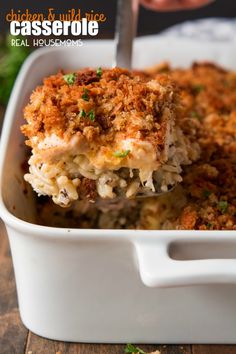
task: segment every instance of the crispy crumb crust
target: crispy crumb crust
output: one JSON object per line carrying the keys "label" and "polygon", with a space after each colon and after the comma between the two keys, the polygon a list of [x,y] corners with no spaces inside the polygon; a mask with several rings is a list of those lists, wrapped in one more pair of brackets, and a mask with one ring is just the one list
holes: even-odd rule
{"label": "crispy crumb crust", "polygon": [[[33,148],[37,148],[32,137],[38,137],[37,142],[44,139],[46,135],[55,134],[68,142],[74,135],[85,137],[88,142],[94,146],[108,146],[118,139],[134,138],[151,142],[158,150],[163,151],[165,143],[168,123],[166,117],[163,113],[166,107],[170,110],[174,110],[176,99],[171,82],[166,75],[160,75],[151,81],[150,76],[146,74],[131,73],[126,70],[116,68],[108,70],[103,70],[101,77],[97,75],[96,70],[85,69],[75,72],[76,79],[73,84],[69,84],[65,81],[63,72],[45,79],[42,86],[38,86],[31,96],[30,101],[24,111],[24,116],[28,124],[22,126],[22,131],[28,138],[27,144]],[[90,119],[89,112],[93,112],[94,120]],[[86,117],[81,116],[82,111]]]}
{"label": "crispy crumb crust", "polygon": [[221,153],[218,150],[208,163],[202,161],[195,164],[191,170],[187,168],[185,172],[183,187],[187,193],[188,202],[183,211],[176,221],[176,228],[181,229],[215,230],[236,230],[236,161],[235,156],[225,156],[220,158]]}
{"label": "crispy crumb crust", "polygon": [[[189,69],[181,69],[171,70],[168,65],[164,66],[165,70],[178,85],[181,93],[182,109],[181,120],[185,117],[192,117],[196,128],[196,137],[203,152],[200,160],[196,162],[190,167],[185,167],[183,177],[183,186],[188,200],[185,207],[178,217],[173,223],[177,229],[218,230],[236,230],[236,73],[225,70],[211,63],[196,63]],[[155,69],[153,73],[155,78]]]}

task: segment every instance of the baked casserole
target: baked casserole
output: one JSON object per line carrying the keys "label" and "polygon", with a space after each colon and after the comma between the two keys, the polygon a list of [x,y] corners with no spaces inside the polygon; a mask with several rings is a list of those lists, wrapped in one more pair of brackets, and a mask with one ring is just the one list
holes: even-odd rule
{"label": "baked casserole", "polygon": [[94,202],[97,198],[112,199],[116,197],[131,198],[137,195],[150,195],[156,192],[166,192],[182,180],[181,174],[183,165],[188,165],[199,157],[199,145],[189,135],[184,134],[178,122],[177,117],[181,108],[178,95],[178,91],[166,75],[158,75],[154,78],[147,74],[127,71],[123,69],[116,68],[107,70],[84,70],[69,74],[59,73],[44,80],[43,85],[36,88],[31,97],[30,102],[25,109],[24,113],[27,124],[22,127],[22,131],[28,138],[27,143],[32,149],[32,155],[29,160],[29,173],[25,175],[25,179],[31,184],[38,195],[46,195],[52,197],[54,203],[67,208],[71,203],[80,199],[87,199]]}
{"label": "baked casserole", "polygon": [[[53,203],[47,197],[41,198],[38,207],[40,216],[38,223],[46,225],[64,227],[93,228],[169,229],[224,230],[236,230],[236,73],[225,70],[211,63],[195,63],[190,69],[173,69],[166,63],[140,72],[129,72],[123,69],[78,71],[70,77],[72,84],[67,83],[63,72],[44,80],[43,86],[38,87],[32,95],[31,101],[25,110],[26,125],[22,129],[29,139],[27,143],[32,149],[32,155],[29,160],[30,172],[24,176],[38,194],[52,197]],[[90,203],[99,199],[113,199],[120,195],[123,199],[115,203]],[[168,192],[158,197],[151,197],[152,193],[158,191]],[[141,195],[150,196],[144,199],[134,198]],[[48,220],[49,213],[55,217]]]}

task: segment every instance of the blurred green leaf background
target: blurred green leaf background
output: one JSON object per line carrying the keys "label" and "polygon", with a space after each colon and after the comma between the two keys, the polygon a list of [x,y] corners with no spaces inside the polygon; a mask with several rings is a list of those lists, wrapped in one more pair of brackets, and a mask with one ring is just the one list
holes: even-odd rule
{"label": "blurred green leaf background", "polygon": [[19,46],[20,47],[11,46],[11,37],[12,36],[8,35],[0,39],[0,104],[5,106],[7,103],[18,72],[24,61],[29,54],[31,50],[29,47]]}

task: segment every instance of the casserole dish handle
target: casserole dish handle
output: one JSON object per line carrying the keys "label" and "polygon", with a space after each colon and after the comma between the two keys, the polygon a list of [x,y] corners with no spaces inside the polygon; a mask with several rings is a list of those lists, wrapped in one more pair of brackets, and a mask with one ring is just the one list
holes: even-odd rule
{"label": "casserole dish handle", "polygon": [[[140,274],[142,280],[145,285],[151,287],[170,287],[211,284],[236,284],[236,257],[227,256],[224,258],[219,258],[217,259],[212,257],[201,259],[192,258],[182,259],[174,259],[169,252],[171,243],[162,239],[161,242],[150,242],[147,240],[135,241],[134,245],[136,249]],[[211,246],[214,248],[215,244],[214,240],[209,240],[208,247]],[[234,248],[236,250],[235,245]]]}

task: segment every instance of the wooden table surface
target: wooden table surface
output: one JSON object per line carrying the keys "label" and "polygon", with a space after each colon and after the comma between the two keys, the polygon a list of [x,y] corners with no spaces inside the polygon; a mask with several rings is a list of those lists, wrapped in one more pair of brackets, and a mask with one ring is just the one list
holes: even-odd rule
{"label": "wooden table surface", "polygon": [[[67,343],[49,340],[36,336],[25,328],[20,319],[17,302],[14,275],[8,241],[4,224],[0,221],[0,354],[89,354],[120,354],[124,353],[125,345],[109,345],[81,344]],[[227,346],[219,345],[140,345],[140,347],[148,352],[159,349],[162,354],[236,354],[236,346],[230,345]]]}

